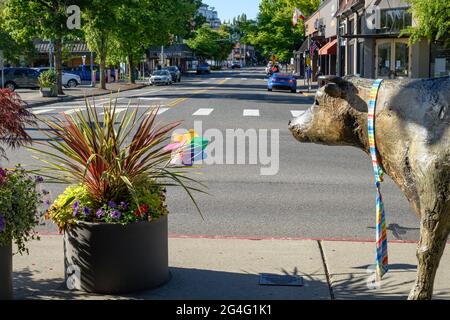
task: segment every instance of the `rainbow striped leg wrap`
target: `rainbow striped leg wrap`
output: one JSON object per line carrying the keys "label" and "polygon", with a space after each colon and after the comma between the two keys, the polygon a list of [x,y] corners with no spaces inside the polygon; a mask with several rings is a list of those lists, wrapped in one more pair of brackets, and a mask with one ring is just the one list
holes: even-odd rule
{"label": "rainbow striped leg wrap", "polygon": [[383,276],[388,270],[388,250],[387,248],[388,244],[386,226],[385,214],[383,200],[381,192],[381,184],[383,181],[383,175],[384,173],[380,164],[375,139],[375,118],[377,97],[379,89],[383,80],[384,79],[378,79],[373,83],[368,104],[368,130],[370,150],[375,176],[377,193],[376,206],[376,248],[377,252],[376,257],[376,270],[377,280],[380,281]]}

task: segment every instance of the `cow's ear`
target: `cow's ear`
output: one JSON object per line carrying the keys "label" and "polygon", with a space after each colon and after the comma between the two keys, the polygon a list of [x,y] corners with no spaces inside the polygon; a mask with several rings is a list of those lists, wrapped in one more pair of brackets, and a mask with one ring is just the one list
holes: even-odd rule
{"label": "cow's ear", "polygon": [[335,83],[327,83],[324,88],[325,93],[332,97],[336,98],[340,98],[343,96],[343,92],[341,88]]}
{"label": "cow's ear", "polygon": [[340,85],[346,82],[345,81],[343,78],[342,78],[338,76],[334,75],[328,75],[324,76],[321,76],[318,78],[326,83],[334,83]]}

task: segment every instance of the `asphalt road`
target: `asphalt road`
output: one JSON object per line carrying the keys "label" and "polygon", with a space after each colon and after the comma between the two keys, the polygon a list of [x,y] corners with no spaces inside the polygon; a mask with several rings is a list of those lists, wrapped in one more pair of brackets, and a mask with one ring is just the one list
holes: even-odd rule
{"label": "asphalt road", "polygon": [[[204,165],[196,170],[195,177],[207,185],[209,195],[196,195],[206,220],[201,218],[187,196],[179,189],[169,189],[168,202],[170,213],[170,233],[185,235],[204,235],[250,237],[285,237],[327,239],[353,239],[370,240],[375,238],[375,194],[373,173],[370,160],[362,151],[348,147],[331,147],[298,143],[288,131],[287,124],[293,115],[306,109],[313,101],[313,97],[285,92],[268,92],[262,69],[246,69],[237,71],[214,72],[210,75],[184,78],[182,83],[166,87],[152,87],[120,93],[119,107],[125,107],[129,102],[133,106],[161,105],[161,122],[183,120],[182,128],[189,129],[201,123],[204,135],[211,129],[217,129],[212,136],[216,146],[223,145],[223,156],[219,151],[210,155],[220,164]],[[407,240],[417,240],[419,223],[402,193],[388,178],[383,187],[390,239]],[[249,149],[257,150],[257,164],[251,164],[248,156],[244,159],[246,164],[234,164],[230,153],[233,148],[226,148],[227,143],[231,144],[234,140],[226,136],[227,130],[244,129],[249,134],[254,133],[258,143],[250,143],[251,139],[235,144],[239,147],[245,146],[247,156]],[[74,111],[85,103],[80,100],[34,108],[33,112],[44,117],[62,112]],[[11,164],[20,162],[25,165],[33,165],[35,161],[27,150],[22,149],[9,153]],[[275,175],[261,175],[261,168],[271,167],[276,172],[276,156],[279,155],[279,169]],[[47,186],[53,195],[57,195],[64,186]],[[31,135],[38,141],[43,137],[41,133],[30,129]],[[44,231],[57,231],[52,224],[39,228]],[[97,105],[107,102],[108,98],[96,98]],[[266,150],[264,142],[274,146]],[[218,132],[223,136],[222,144]]]}

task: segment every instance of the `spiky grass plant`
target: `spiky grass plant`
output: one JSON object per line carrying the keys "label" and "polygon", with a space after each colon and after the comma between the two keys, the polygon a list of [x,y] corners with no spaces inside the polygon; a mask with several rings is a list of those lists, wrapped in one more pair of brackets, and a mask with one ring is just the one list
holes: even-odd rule
{"label": "spiky grass plant", "polygon": [[29,148],[41,155],[37,157],[44,165],[39,169],[40,175],[47,178],[49,182],[61,183],[73,185],[82,185],[86,187],[93,201],[98,208],[111,201],[119,202],[128,195],[137,202],[136,191],[142,181],[151,181],[152,185],[164,188],[168,186],[180,186],[186,191],[200,214],[200,210],[193,196],[192,191],[204,192],[202,184],[186,175],[188,168],[170,165],[172,151],[165,147],[170,138],[169,133],[181,123],[177,122],[161,125],[157,121],[158,108],[150,108],[138,117],[138,108],[128,107],[121,118],[116,112],[117,98],[114,103],[111,97],[109,104],[103,106],[104,121],[100,121],[97,107],[86,99],[86,112],[77,112],[73,115],[62,114],[62,118],[56,116],[40,120],[49,128],[43,131],[49,139],[50,151],[46,151],[42,148]]}

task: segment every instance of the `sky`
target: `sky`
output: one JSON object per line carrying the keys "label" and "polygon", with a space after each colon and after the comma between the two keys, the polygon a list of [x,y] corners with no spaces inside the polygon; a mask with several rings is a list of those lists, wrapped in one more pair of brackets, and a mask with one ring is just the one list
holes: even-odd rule
{"label": "sky", "polygon": [[215,8],[221,21],[227,20],[227,21],[243,13],[245,13],[250,20],[256,18],[259,8],[260,0],[203,0],[202,2],[210,6]]}

